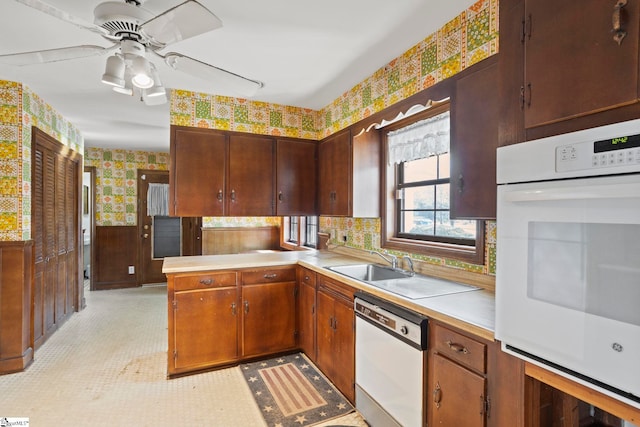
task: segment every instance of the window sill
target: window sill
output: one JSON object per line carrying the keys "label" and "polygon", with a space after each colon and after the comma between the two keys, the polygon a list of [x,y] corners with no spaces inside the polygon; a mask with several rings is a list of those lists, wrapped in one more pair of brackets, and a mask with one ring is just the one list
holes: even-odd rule
{"label": "window sill", "polygon": [[433,257],[457,260],[477,265],[484,265],[484,225],[480,220],[478,232],[477,246],[467,246],[433,242],[427,242],[393,237],[386,240],[382,245],[383,249],[388,249],[402,251],[410,253]]}

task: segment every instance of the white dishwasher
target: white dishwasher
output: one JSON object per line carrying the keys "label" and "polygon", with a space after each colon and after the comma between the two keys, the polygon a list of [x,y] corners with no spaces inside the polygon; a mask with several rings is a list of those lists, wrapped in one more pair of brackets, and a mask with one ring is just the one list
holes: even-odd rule
{"label": "white dishwasher", "polygon": [[372,427],[419,427],[425,425],[424,401],[427,336],[427,318],[419,314],[363,292],[356,292],[354,306],[356,317],[355,372],[356,407]]}

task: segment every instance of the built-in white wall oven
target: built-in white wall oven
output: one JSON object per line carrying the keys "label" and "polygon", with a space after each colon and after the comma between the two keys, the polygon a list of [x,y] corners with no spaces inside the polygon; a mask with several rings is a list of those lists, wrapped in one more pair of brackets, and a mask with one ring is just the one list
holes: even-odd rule
{"label": "built-in white wall oven", "polygon": [[497,208],[496,335],[506,351],[640,408],[640,119],[498,148],[497,156],[498,204]]}

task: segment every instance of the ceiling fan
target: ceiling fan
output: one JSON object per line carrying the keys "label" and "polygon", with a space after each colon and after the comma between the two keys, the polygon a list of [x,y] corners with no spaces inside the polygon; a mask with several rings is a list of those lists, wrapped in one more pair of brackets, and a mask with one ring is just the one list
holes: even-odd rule
{"label": "ceiling fan", "polygon": [[93,45],[83,45],[29,52],[0,55],[0,63],[19,66],[68,60],[92,56],[109,54],[102,82],[113,87],[116,92],[131,95],[138,94],[147,105],[163,104],[167,101],[165,89],[162,85],[156,66],[148,57],[161,59],[172,68],[225,86],[242,96],[251,97],[264,85],[261,81],[253,80],[175,52],[161,54],[159,51],[172,44],[222,27],[222,21],[196,0],[188,0],[156,16],[140,6],[141,0],[108,1],[98,4],[94,10],[94,23],[92,24],[39,0],[14,0],[62,20],[98,34],[114,44],[108,47]]}

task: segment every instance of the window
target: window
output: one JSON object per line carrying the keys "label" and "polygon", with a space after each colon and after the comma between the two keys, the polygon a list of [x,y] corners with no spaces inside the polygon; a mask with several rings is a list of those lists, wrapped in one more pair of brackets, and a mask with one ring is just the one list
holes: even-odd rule
{"label": "window", "polygon": [[318,217],[314,216],[291,216],[289,217],[283,217],[282,234],[282,238],[283,246],[288,246],[292,248],[297,247],[317,248]]}
{"label": "window", "polygon": [[484,252],[483,223],[472,220],[451,219],[450,204],[450,165],[451,159],[449,147],[449,103],[442,104],[390,125],[382,131],[386,145],[386,160],[384,194],[383,200],[384,208],[382,246],[386,248],[447,258],[459,259],[482,264]]}

